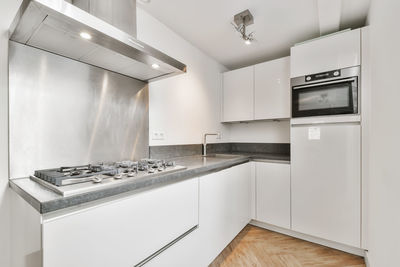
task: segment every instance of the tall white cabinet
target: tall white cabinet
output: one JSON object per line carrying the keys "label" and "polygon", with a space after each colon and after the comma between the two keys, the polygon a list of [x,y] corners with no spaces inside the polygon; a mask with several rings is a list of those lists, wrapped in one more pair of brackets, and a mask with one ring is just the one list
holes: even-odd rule
{"label": "tall white cabinet", "polygon": [[266,62],[252,66],[227,72],[223,74],[223,115],[222,122],[230,122],[260,120],[285,119],[290,118],[290,57],[286,57],[275,60]]}
{"label": "tall white cabinet", "polygon": [[[355,247],[361,247],[362,192],[361,169],[361,127],[358,116],[348,115],[344,116],[323,116],[316,119],[311,117],[291,120],[291,198],[292,230],[316,237]],[[297,45],[291,48],[291,77],[296,77],[316,73],[357,66],[361,65],[361,29],[341,32]],[[364,82],[359,89],[361,97],[365,100],[364,91]],[[361,110],[367,108],[362,105]]]}

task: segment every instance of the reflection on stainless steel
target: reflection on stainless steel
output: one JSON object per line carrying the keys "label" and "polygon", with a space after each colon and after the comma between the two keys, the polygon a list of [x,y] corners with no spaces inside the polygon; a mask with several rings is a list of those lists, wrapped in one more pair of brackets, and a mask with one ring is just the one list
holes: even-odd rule
{"label": "reflection on stainless steel", "polygon": [[[130,28],[130,22],[135,20],[134,15],[128,16],[135,11],[115,3],[121,1],[89,1],[95,3],[90,10],[91,14],[76,6],[64,0],[24,0],[11,28],[11,40],[48,51],[83,62],[94,65],[145,81],[148,81],[186,72],[186,65],[167,55],[136,39],[134,23]],[[103,3],[113,5],[110,12],[104,12],[104,7],[100,7],[102,15],[95,8]],[[116,16],[111,12],[125,10],[122,16]],[[161,67],[157,69],[152,68],[153,63]],[[81,38],[81,33],[91,38]],[[130,6],[135,7],[134,1],[123,1],[132,2]]]}
{"label": "reflection on stainless steel", "polygon": [[136,1],[134,0],[115,1],[111,0],[102,1],[96,0],[64,0],[95,16],[125,32],[132,36],[136,36]]}
{"label": "reflection on stainless steel", "polygon": [[137,80],[39,50],[10,41],[9,71],[10,147],[10,174],[11,178],[27,177],[32,174],[34,170],[50,168],[56,166],[72,166],[96,162],[111,161],[127,159],[133,160],[148,157],[148,88],[146,84]]}

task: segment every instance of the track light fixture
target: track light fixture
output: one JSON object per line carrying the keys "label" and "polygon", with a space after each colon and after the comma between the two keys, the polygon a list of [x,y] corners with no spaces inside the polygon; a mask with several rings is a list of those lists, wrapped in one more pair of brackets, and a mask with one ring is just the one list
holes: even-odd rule
{"label": "track light fixture", "polygon": [[250,45],[254,40],[254,32],[252,32],[248,34],[246,32],[246,27],[250,25],[254,24],[254,19],[252,15],[249,10],[245,10],[245,11],[239,13],[234,16],[234,22],[232,22],[232,24],[237,32],[239,33],[241,37],[244,41],[246,45]]}

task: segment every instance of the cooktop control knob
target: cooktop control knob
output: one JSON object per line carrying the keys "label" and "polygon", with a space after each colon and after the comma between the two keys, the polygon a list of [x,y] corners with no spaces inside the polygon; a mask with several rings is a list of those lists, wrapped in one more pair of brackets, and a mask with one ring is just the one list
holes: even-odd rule
{"label": "cooktop control knob", "polygon": [[114,179],[122,179],[123,178],[123,174],[121,173],[117,174],[114,176]]}

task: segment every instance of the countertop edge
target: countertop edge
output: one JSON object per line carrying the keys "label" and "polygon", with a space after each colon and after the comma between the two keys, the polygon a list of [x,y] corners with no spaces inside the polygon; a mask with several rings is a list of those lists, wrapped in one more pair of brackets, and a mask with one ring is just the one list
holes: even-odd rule
{"label": "countertop edge", "polygon": [[13,180],[18,180],[16,179],[10,179],[9,182],[9,186],[15,193],[21,197],[26,201],[35,209],[40,213],[42,214],[42,208],[41,210],[42,203],[31,195],[25,191],[16,184],[15,184]]}
{"label": "countertop edge", "polygon": [[290,164],[290,160],[274,159],[269,159],[265,157],[254,155],[238,155],[238,158],[228,159],[224,162],[180,171],[180,172],[162,175],[150,180],[145,179],[110,188],[98,191],[56,199],[44,202],[40,201],[18,186],[13,180],[19,180],[17,179],[13,179],[9,180],[9,186],[12,189],[42,215],[68,208],[74,207],[78,207],[82,205],[94,203],[101,200],[105,201],[109,198],[113,198],[127,194],[131,195],[171,184],[217,172],[231,167],[252,161]]}

